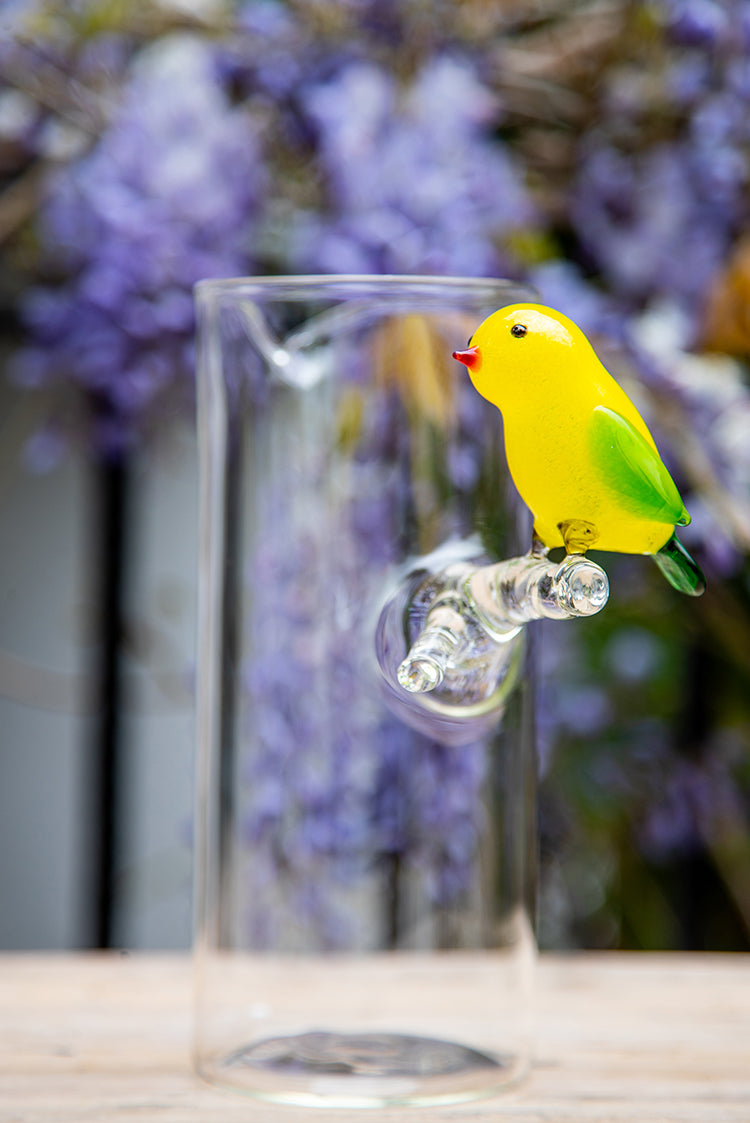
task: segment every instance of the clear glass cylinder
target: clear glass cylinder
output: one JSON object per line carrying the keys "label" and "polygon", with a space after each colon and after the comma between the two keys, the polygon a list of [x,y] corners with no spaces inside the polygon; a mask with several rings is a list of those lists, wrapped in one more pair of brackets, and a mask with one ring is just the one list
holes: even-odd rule
{"label": "clear glass cylinder", "polygon": [[492,713],[453,706],[450,737],[428,710],[409,720],[418,702],[385,681],[374,647],[380,613],[446,543],[460,543],[462,555],[495,560],[528,550],[532,527],[506,473],[500,415],[475,394],[464,368],[451,358],[490,311],[530,295],[512,282],[462,278],[321,276],[207,281],[197,286],[201,513],[196,840],[195,1065],[208,1080],[272,1101],[306,1105],[361,1107],[458,1102],[495,1094],[516,1082],[528,1065],[533,960],[534,828],[533,676],[526,643],[520,653],[520,670],[494,698]]}

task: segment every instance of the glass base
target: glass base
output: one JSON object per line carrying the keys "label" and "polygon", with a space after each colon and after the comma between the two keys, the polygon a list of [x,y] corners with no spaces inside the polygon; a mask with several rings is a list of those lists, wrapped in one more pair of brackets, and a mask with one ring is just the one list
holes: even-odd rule
{"label": "glass base", "polygon": [[239,1051],[225,1063],[249,1065],[271,1071],[306,1074],[327,1073],[391,1077],[397,1075],[426,1076],[443,1075],[478,1068],[503,1068],[502,1062],[477,1051],[455,1043],[415,1036],[389,1033],[347,1034],[317,1031],[298,1035],[269,1038]]}
{"label": "glass base", "polygon": [[426,1106],[465,1102],[498,1094],[521,1077],[520,1067],[512,1058],[496,1057],[457,1043],[427,1037],[386,1032],[350,1033],[312,1031],[293,1035],[269,1037],[235,1051],[205,1075],[209,1080],[271,1102],[314,1107],[383,1107],[413,1105]]}

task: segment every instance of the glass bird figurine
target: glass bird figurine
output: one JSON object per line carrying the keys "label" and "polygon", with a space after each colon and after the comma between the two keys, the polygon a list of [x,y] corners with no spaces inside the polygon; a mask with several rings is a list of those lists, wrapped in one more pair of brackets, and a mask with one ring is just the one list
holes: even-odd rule
{"label": "glass bird figurine", "polygon": [[455,351],[452,356],[466,366],[476,390],[502,412],[508,465],[518,491],[533,514],[535,540],[547,549],[563,546],[568,554],[583,554],[589,549],[651,555],[669,582],[682,593],[699,596],[706,588],[702,572],[676,536],[675,528],[690,523],[690,517],[644,421],[627,395],[602,365],[584,334],[570,319],[550,308],[529,304],[512,304],[492,314],[477,328],[466,349]]}

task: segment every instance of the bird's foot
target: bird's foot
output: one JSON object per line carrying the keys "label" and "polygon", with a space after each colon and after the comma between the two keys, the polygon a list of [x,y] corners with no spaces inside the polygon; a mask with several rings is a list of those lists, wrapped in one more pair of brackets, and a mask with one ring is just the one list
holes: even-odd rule
{"label": "bird's foot", "polygon": [[565,547],[567,554],[584,555],[586,551],[594,546],[599,536],[598,528],[593,524],[584,520],[574,519],[562,521],[558,525]]}

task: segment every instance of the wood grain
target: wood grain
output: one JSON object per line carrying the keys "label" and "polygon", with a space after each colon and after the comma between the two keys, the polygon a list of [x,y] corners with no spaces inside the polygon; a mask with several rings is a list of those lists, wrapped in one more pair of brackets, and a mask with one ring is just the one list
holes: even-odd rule
{"label": "wood grain", "polygon": [[527,1123],[750,1123],[750,956],[583,954],[567,957],[543,956],[539,965],[535,1059],[532,1075],[518,1091],[495,1101],[469,1106],[396,1112],[311,1111],[298,1108],[274,1108],[202,1085],[190,1070],[190,964],[187,956],[115,955],[6,955],[0,958],[0,1120],[4,1123],[124,1123],[275,1123],[351,1123],[356,1118],[373,1123],[398,1119],[421,1123],[434,1120],[468,1121],[508,1120]]}

